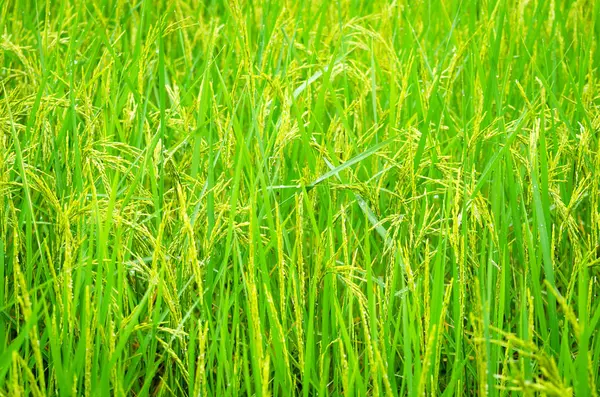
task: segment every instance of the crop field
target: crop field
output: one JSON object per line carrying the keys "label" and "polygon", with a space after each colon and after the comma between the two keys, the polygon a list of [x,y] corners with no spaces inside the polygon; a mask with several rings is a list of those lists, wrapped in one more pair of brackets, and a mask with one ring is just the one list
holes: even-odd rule
{"label": "crop field", "polygon": [[0,396],[573,396],[599,396],[600,379],[600,1],[588,0],[225,0],[0,0]]}

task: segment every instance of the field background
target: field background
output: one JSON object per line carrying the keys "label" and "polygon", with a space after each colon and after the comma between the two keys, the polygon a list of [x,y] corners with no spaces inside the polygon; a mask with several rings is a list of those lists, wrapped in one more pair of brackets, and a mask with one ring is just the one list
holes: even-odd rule
{"label": "field background", "polygon": [[0,0],[0,395],[258,396],[319,395],[427,396],[597,395],[600,371],[600,195],[600,107],[599,74],[600,0],[301,1]]}

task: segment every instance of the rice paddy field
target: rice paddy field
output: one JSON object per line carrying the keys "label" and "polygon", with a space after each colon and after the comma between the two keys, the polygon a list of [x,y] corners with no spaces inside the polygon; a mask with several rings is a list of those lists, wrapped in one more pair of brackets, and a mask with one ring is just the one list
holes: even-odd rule
{"label": "rice paddy field", "polygon": [[0,396],[597,396],[600,383],[600,0],[420,0],[416,1],[160,0],[0,0]]}

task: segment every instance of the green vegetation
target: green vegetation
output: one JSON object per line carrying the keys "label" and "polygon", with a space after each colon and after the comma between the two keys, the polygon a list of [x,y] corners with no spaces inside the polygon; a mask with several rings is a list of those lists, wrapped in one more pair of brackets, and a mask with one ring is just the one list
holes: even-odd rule
{"label": "green vegetation", "polygon": [[600,0],[428,0],[422,1],[152,0],[0,0],[0,396],[69,396],[202,396],[377,395],[388,396],[518,395],[595,396],[600,384]]}

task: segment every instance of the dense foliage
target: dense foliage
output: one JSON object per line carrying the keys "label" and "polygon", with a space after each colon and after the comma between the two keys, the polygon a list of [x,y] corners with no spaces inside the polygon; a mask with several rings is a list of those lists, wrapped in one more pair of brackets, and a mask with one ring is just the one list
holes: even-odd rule
{"label": "dense foliage", "polygon": [[115,0],[0,0],[0,395],[150,395],[154,396],[257,395],[491,395],[596,396],[600,372],[600,144],[600,49],[600,1],[534,0],[317,1]]}

